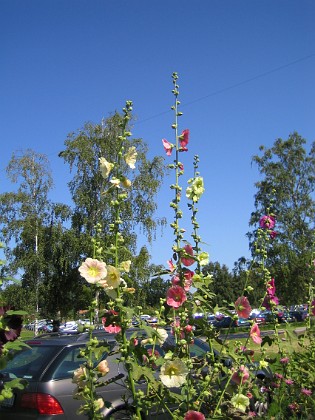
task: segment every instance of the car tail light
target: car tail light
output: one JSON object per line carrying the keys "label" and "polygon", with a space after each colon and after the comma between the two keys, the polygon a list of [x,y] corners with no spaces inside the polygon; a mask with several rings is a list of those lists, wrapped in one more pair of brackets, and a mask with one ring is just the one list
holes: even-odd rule
{"label": "car tail light", "polygon": [[52,396],[48,394],[40,393],[26,393],[22,395],[21,408],[35,409],[41,414],[48,415],[52,415],[65,414],[60,404],[57,399]]}

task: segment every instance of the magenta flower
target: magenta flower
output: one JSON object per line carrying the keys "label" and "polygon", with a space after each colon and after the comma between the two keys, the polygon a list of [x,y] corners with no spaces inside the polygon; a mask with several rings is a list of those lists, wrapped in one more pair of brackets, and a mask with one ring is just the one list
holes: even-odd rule
{"label": "magenta flower", "polygon": [[264,229],[273,229],[275,225],[275,217],[273,216],[265,215],[263,216],[262,216],[259,222],[259,226]]}
{"label": "magenta flower", "polygon": [[[186,256],[182,256],[184,257],[181,257],[181,261],[183,265],[188,266],[194,264],[195,260],[194,258],[190,258]],[[184,250],[185,254],[193,256],[193,249],[191,245],[190,244],[186,244],[184,247]]]}
{"label": "magenta flower", "polygon": [[179,137],[180,145],[181,146],[180,151],[188,151],[187,147],[186,147],[189,141],[189,129],[185,129]]}
{"label": "magenta flower", "polygon": [[187,299],[187,297],[185,291],[181,286],[176,285],[171,287],[170,287],[167,292],[167,299],[166,301],[169,306],[176,308],[180,307]]}
{"label": "magenta flower", "polygon": [[243,384],[249,379],[249,372],[247,368],[243,365],[241,365],[238,370],[234,372],[231,379],[232,379],[232,381],[238,385]]}
{"label": "magenta flower", "polygon": [[275,282],[274,278],[271,279],[271,280],[267,282],[267,291],[268,295],[273,296],[274,296],[276,291]]}
{"label": "magenta flower", "polygon": [[173,276],[171,280],[173,286],[180,285],[180,279],[178,275],[177,274]]}
{"label": "magenta flower", "polygon": [[302,388],[301,391],[301,393],[307,396],[311,396],[312,395],[312,391],[310,389]]}
{"label": "magenta flower", "polygon": [[174,145],[165,139],[162,139],[163,146],[165,151],[167,155],[167,156],[171,156],[172,150],[174,146]]}
{"label": "magenta flower", "polygon": [[277,232],[273,230],[272,230],[269,235],[270,235],[271,240],[272,239],[275,239],[276,235],[277,237],[278,232]]}
{"label": "magenta flower", "polygon": [[274,296],[266,295],[262,304],[262,306],[266,308],[267,310],[271,310],[271,309],[279,304],[279,300],[278,297]]}
{"label": "magenta flower", "polygon": [[250,332],[250,336],[254,343],[259,344],[263,343],[262,342],[262,339],[260,334],[260,330],[258,324],[256,323],[255,322],[251,328]]}
{"label": "magenta flower", "polygon": [[280,363],[285,364],[289,363],[289,358],[288,357],[284,357],[280,359]]}
{"label": "magenta flower", "polygon": [[315,317],[315,301],[314,299],[311,303],[311,311],[312,315],[314,315]]}
{"label": "magenta flower", "polygon": [[248,318],[250,314],[252,309],[249,302],[247,297],[243,296],[242,296],[238,298],[235,303],[235,308],[239,317],[244,318]]}
{"label": "magenta flower", "polygon": [[200,412],[191,410],[187,412],[184,417],[184,420],[205,420],[205,416]]}

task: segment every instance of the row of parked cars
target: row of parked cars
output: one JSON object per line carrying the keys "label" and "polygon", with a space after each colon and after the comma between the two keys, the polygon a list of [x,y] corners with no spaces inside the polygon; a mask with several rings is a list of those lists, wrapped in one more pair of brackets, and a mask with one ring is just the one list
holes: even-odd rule
{"label": "row of parked cars", "polygon": [[272,322],[276,320],[280,323],[302,322],[306,320],[308,316],[308,311],[305,309],[295,308],[297,309],[282,309],[275,312],[270,311],[266,310],[262,311],[257,310],[253,310],[249,317],[250,318],[236,318],[232,316],[220,313],[214,314],[209,314],[207,318],[209,324],[218,329],[222,328],[239,327],[247,327],[251,326],[253,320],[258,324],[264,324]]}

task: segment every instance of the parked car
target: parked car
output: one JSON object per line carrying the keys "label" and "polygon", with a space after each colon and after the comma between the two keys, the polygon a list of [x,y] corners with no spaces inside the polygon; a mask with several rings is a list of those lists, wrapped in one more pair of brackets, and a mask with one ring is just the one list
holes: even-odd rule
{"label": "parked car", "polygon": [[307,310],[291,310],[293,311],[289,311],[290,316],[294,321],[298,322],[302,322],[306,320],[309,315]]}
{"label": "parked car", "polygon": [[208,322],[215,328],[219,329],[224,328],[228,328],[237,327],[237,320],[233,319],[231,316],[227,316],[223,315],[225,316],[215,317],[213,318],[215,319],[210,319],[210,321],[208,316]]}
{"label": "parked car", "polygon": [[[25,379],[29,385],[23,390],[14,389],[13,397],[0,402],[0,420],[54,420],[61,419],[74,420],[87,417],[75,414],[83,401],[72,398],[76,387],[72,381],[73,373],[82,363],[80,351],[88,341],[88,333],[60,333],[44,334],[27,341],[29,348],[24,348],[12,358],[4,369],[0,370],[0,387],[7,381],[17,378]],[[123,365],[117,363],[117,354],[110,354],[104,352],[97,363],[106,358],[109,366],[109,372],[103,380],[107,381],[114,377],[118,377],[118,380],[98,389],[98,394],[111,404],[110,408],[104,406],[102,414],[105,418],[116,419],[131,418],[130,412],[126,412],[126,406],[122,397],[128,392],[123,382],[125,371]],[[197,337],[190,346],[191,356],[202,357],[209,352],[209,345]],[[117,344],[114,334],[110,334],[103,331],[96,330],[92,333],[101,342],[106,342],[111,349],[115,349]],[[175,342],[174,336],[169,334],[163,346],[154,346],[163,358],[168,350],[174,348]],[[152,418],[163,420],[170,418],[164,413],[153,413]],[[130,335],[135,332],[145,334],[139,328],[128,331]],[[231,360],[227,357],[224,362],[227,367],[231,366]],[[144,388],[144,384],[138,386]]]}
{"label": "parked car", "polygon": [[251,320],[248,318],[243,318],[239,317],[236,321],[238,327],[247,327],[251,326]]}

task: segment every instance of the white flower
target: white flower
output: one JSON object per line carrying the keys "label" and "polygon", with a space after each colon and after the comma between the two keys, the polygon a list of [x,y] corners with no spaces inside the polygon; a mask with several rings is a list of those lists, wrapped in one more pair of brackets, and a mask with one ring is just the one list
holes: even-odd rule
{"label": "white flower", "polygon": [[188,375],[188,369],[182,360],[178,359],[172,360],[166,362],[161,368],[160,378],[162,382],[165,386],[169,388],[174,387],[179,387],[184,384],[186,380],[186,376]]}
{"label": "white flower", "polygon": [[106,263],[100,261],[96,259],[88,258],[81,265],[78,270],[83,278],[89,283],[95,284],[107,276],[107,270]]}
{"label": "white flower", "polygon": [[109,175],[114,166],[114,164],[109,162],[103,157],[99,158],[100,165],[100,169],[103,177],[104,178],[106,179]]}
{"label": "white flower", "polygon": [[110,183],[114,184],[112,185],[118,188],[120,188],[120,181],[121,183],[120,179],[119,179],[115,177],[113,177],[110,181]]}
{"label": "white flower", "polygon": [[133,146],[131,147],[130,147],[125,156],[125,160],[127,164],[128,164],[131,169],[135,169],[136,158],[137,154],[136,148]]}
{"label": "white flower", "polygon": [[159,344],[159,345],[163,345],[163,344],[166,340],[168,338],[168,334],[166,330],[162,328],[158,328],[156,329],[157,335],[157,340]]}

